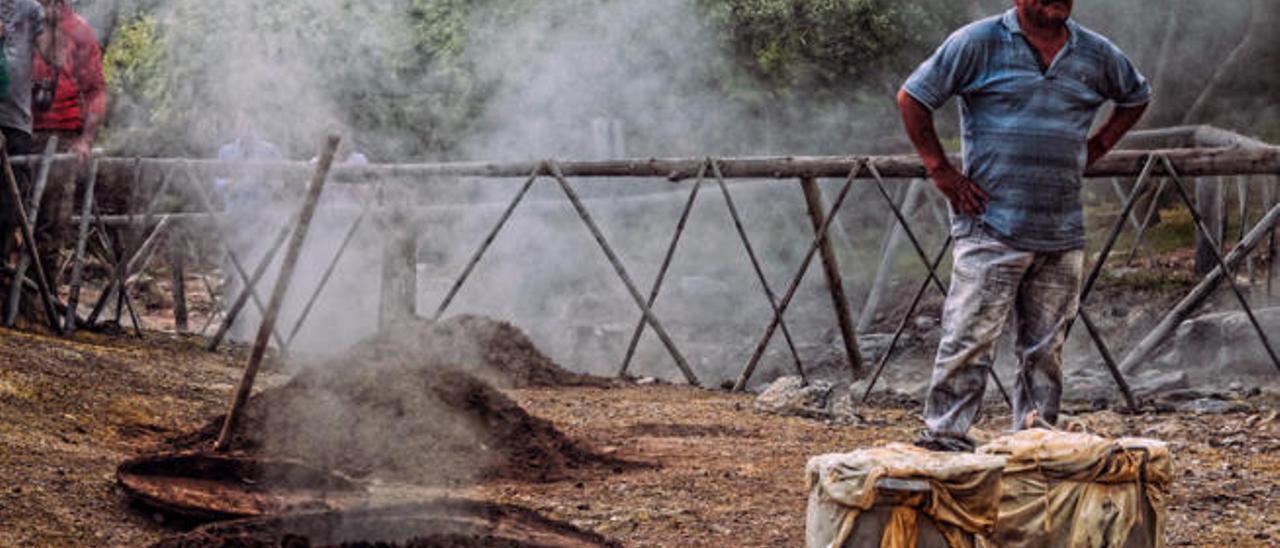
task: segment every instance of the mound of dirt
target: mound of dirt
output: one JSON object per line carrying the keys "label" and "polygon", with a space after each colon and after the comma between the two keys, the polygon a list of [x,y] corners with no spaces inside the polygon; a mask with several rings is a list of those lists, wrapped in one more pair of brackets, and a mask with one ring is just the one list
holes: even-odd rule
{"label": "mound of dirt", "polygon": [[[406,325],[362,344],[344,356],[303,372],[281,387],[266,390],[249,399],[230,449],[256,455],[297,459],[311,465],[357,477],[371,477],[431,486],[468,484],[482,478],[504,478],[542,482],[562,478],[567,470],[598,465],[616,466],[624,463],[596,454],[567,438],[547,421],[534,417],[478,376],[501,377],[522,385],[591,379],[562,370],[533,347],[523,335],[509,325],[476,318],[465,318],[440,324]],[[180,450],[210,447],[224,419],[218,416],[196,431],[170,440],[169,447]],[[485,340],[498,348],[485,348]]]}
{"label": "mound of dirt", "polygon": [[520,329],[508,323],[479,316],[462,315],[439,322],[421,319],[410,320],[389,327],[353,347],[345,358],[373,362],[407,359],[418,360],[425,366],[448,364],[465,371],[498,388],[518,388],[564,386],[608,386],[612,380],[572,372],[564,369],[540,351]]}

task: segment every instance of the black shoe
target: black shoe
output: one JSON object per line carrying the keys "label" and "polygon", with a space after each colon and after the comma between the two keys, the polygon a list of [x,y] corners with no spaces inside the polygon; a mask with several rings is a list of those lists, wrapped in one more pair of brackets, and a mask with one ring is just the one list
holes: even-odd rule
{"label": "black shoe", "polygon": [[959,436],[944,434],[939,434],[926,430],[921,432],[913,443],[913,445],[932,451],[941,452],[973,452],[975,447],[974,441],[970,438],[966,436]]}

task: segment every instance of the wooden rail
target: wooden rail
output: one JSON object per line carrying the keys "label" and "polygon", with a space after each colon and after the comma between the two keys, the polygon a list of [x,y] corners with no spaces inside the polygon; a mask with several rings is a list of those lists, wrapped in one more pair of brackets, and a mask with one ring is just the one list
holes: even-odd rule
{"label": "wooden rail", "polygon": [[[1196,148],[1153,150],[1121,150],[1112,152],[1086,171],[1085,177],[1137,176],[1150,154],[1159,153],[1168,157],[1179,174],[1190,177],[1222,175],[1280,174],[1280,147],[1267,146],[1255,148]],[[858,160],[863,159],[885,178],[918,178],[927,175],[924,166],[915,155],[893,156],[806,156],[723,158],[717,160],[725,178],[784,179],[823,178],[845,178]],[[467,163],[378,164],[359,166],[334,166],[332,175],[334,182],[358,183],[388,179],[419,180],[437,178],[526,178],[540,165],[541,161],[506,163]],[[298,161],[238,162],[202,159],[101,157],[99,161],[100,172],[107,176],[131,173],[139,165],[145,170],[165,171],[177,167],[189,166],[205,176],[234,176],[252,172],[255,176],[303,180],[313,167],[311,163]],[[706,158],[651,158],[601,161],[566,161],[558,164],[566,177],[626,178],[630,177],[661,178],[677,181],[695,177]],[[40,156],[30,155],[12,159],[16,165],[37,166]],[[59,154],[53,158],[54,164],[65,165],[75,161],[71,155]],[[871,178],[869,168],[857,173],[857,178]]]}

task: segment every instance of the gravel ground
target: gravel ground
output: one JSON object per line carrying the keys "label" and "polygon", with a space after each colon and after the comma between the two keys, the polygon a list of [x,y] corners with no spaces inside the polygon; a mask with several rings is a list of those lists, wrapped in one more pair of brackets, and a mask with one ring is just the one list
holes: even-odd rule
{"label": "gravel ground", "polygon": [[[532,414],[549,420],[567,435],[618,457],[661,465],[613,470],[585,470],[550,484],[495,479],[460,494],[524,506],[634,546],[714,545],[793,546],[802,544],[805,500],[803,468],[808,456],[910,439],[919,425],[915,404],[889,401],[863,410],[867,424],[835,425],[807,419],[766,415],[753,411],[750,396],[659,384],[616,387],[535,388],[504,391]],[[119,462],[223,411],[244,357],[238,351],[210,354],[200,349],[198,339],[149,333],[146,340],[81,333],[72,341],[0,329],[0,525],[0,546],[142,546],[180,529],[132,506],[114,485],[114,468]],[[1156,437],[1173,443],[1178,473],[1169,512],[1168,539],[1175,546],[1274,546],[1280,541],[1280,425],[1274,393],[1266,390],[1224,415],[1154,414],[1127,416],[1108,411],[1079,413],[1075,419],[1102,433]],[[981,427],[993,432],[1007,423],[1007,409],[999,403]],[[280,384],[282,377],[268,374],[263,386]]]}

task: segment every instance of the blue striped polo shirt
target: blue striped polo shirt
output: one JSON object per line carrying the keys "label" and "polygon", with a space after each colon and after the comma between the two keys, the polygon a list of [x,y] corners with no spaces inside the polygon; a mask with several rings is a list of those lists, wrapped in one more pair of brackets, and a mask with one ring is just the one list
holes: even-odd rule
{"label": "blue striped polo shirt", "polygon": [[1042,70],[1042,59],[1022,34],[1015,8],[1003,14],[972,23],[953,33],[929,59],[919,66],[902,88],[933,111],[943,106],[951,96],[960,96],[965,174],[992,195],[985,213],[977,219],[952,210],[952,234],[959,237],[981,230],[1017,249],[1051,252],[1083,248],[1084,228],[1080,191],[1087,157],[1087,135],[1100,107],[1109,100],[1121,106],[1136,106],[1151,100],[1151,86],[1117,45],[1068,19],[1069,40],[1050,65]]}

